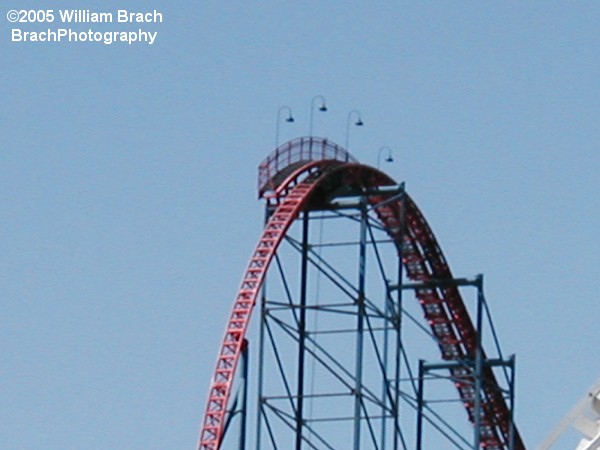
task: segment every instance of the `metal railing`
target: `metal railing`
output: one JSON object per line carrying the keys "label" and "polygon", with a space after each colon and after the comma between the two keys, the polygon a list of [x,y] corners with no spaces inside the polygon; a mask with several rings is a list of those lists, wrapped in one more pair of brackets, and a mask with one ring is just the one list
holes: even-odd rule
{"label": "metal railing", "polygon": [[325,138],[313,137],[300,137],[282,144],[269,155],[258,167],[258,189],[259,197],[262,197],[266,192],[275,190],[283,175],[287,174],[292,170],[309,161],[326,160],[335,160],[347,162],[358,162],[347,150]]}

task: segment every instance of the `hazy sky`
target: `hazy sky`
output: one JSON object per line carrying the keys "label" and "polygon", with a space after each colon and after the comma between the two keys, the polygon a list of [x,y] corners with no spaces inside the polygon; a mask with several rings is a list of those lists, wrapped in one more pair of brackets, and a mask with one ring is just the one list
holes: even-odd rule
{"label": "hazy sky", "polygon": [[[193,449],[223,328],[247,260],[261,230],[263,207],[256,199],[256,166],[274,148],[277,108],[291,106],[296,122],[281,125],[281,141],[309,133],[310,100],[317,94],[326,96],[329,112],[315,116],[315,133],[344,144],[347,113],[356,108],[366,125],[351,131],[350,151],[363,162],[375,165],[380,146],[393,148],[395,162],[385,169],[404,182],[430,222],[457,277],[485,273],[487,295],[505,352],[517,354],[517,420],[526,444],[533,449],[600,375],[598,355],[599,229],[600,4],[592,1],[397,2],[267,1],[58,1],[3,1],[0,55],[2,61],[0,181],[0,309],[0,448],[14,450]],[[93,12],[160,11],[163,23],[52,23],[9,23],[10,9],[88,9]],[[12,42],[13,29],[42,32],[58,29],[156,33],[154,42]]]}

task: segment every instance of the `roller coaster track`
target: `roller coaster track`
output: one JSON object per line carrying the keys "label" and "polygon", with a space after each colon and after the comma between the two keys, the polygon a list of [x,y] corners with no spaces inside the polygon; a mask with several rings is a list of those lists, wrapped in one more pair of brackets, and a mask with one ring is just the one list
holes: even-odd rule
{"label": "roller coaster track", "polygon": [[[379,188],[398,185],[395,181],[383,172],[357,162],[342,149],[324,140],[309,138],[310,155],[306,154],[306,141],[294,142],[261,165],[261,177],[259,181],[259,195],[267,199],[275,208],[264,229],[245,272],[227,324],[210,388],[198,445],[198,450],[219,450],[222,440],[234,378],[251,316],[269,265],[288,230],[300,213],[322,203],[325,196],[337,189],[350,187],[363,192],[376,192],[368,198],[387,233],[393,240],[402,259],[408,278],[425,286],[427,282],[452,279],[452,273],[430,227],[412,199],[407,194],[401,199],[391,199],[389,194],[376,194]],[[442,287],[424,287],[416,290],[416,296],[422,307],[424,317],[437,341],[442,359],[449,361],[474,360],[477,343],[476,331],[457,286],[446,285]],[[513,428],[514,447],[511,447],[511,415],[494,374],[489,367],[485,367],[482,389],[480,432],[481,448],[492,450],[525,450],[524,444],[517,430]],[[457,366],[449,371],[471,422],[475,423],[474,384],[472,372],[468,367]],[[314,151],[318,143],[321,151]]]}

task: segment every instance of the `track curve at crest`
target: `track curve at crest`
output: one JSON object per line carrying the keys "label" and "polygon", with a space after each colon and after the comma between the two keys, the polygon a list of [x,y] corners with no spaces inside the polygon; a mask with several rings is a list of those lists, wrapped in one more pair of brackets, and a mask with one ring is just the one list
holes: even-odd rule
{"label": "track curve at crest", "polygon": [[[267,222],[246,269],[228,321],[211,383],[198,446],[198,450],[219,450],[222,441],[229,400],[248,325],[269,265],[287,231],[302,211],[308,210],[333,190],[350,186],[356,189],[375,191],[379,188],[398,184],[392,178],[377,169],[356,163],[330,159],[300,163],[281,180],[270,200],[278,206]],[[387,201],[386,193],[371,195],[369,201],[390,237],[394,240],[409,279],[422,283],[453,278],[451,271],[432,231],[413,200],[407,194],[400,200]],[[476,332],[458,289],[454,285],[441,288],[431,287],[416,290],[416,295],[422,307],[425,319],[437,341],[443,360],[462,360],[474,357],[476,346]],[[507,405],[500,392],[493,371],[488,368],[484,373],[481,430],[481,446],[491,450],[509,450],[511,416]],[[470,421],[474,423],[473,385],[472,378],[467,369],[451,369],[451,374]],[[525,450],[519,433],[514,429],[514,450]]]}

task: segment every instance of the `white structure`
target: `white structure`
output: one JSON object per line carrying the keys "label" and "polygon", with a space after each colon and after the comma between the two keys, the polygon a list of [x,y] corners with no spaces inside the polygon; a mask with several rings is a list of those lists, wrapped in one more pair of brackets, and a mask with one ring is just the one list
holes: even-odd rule
{"label": "white structure", "polygon": [[586,394],[561,422],[542,444],[536,450],[547,450],[551,448],[555,442],[570,426],[582,434],[583,438],[579,443],[575,450],[600,450],[600,379],[596,384],[588,390]]}

